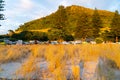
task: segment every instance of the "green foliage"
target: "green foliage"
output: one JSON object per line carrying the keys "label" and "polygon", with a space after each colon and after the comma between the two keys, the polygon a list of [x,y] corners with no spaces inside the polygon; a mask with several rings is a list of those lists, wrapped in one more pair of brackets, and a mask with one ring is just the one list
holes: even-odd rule
{"label": "green foliage", "polygon": [[55,29],[53,30],[49,30],[48,34],[49,32],[48,36],[49,40],[56,40],[63,39],[64,35],[62,31],[62,30]]}
{"label": "green foliage", "polygon": [[[65,21],[67,29],[69,32],[73,32],[74,33],[75,31],[77,22],[79,18],[78,19],[78,15],[81,15],[84,10],[85,12],[88,16],[88,18],[90,21],[94,12],[94,10],[88,8],[80,7],[82,6],[71,5],[73,6],[69,6],[65,8],[63,7],[59,7],[59,8],[56,12],[49,15],[45,17],[38,19],[25,23],[22,25],[21,24],[17,30],[18,31],[36,30],[40,29],[51,28],[51,29],[57,26],[54,26],[59,22],[55,19],[58,17],[62,18],[60,17],[62,16],[56,16],[60,14],[65,18],[67,17],[68,18],[64,20],[59,23],[64,23]],[[109,24],[111,21],[111,16],[113,16],[113,13],[111,12],[100,10],[98,10],[99,16],[100,14],[101,19],[103,22],[103,26],[109,27],[110,26]],[[66,15],[62,15],[65,11]],[[62,12],[60,8],[64,9],[63,10]]]}
{"label": "green foliage", "polygon": [[6,37],[4,35],[0,35],[0,39],[2,39]]}
{"label": "green foliage", "polygon": [[62,30],[66,27],[66,23],[67,17],[66,12],[64,6],[59,6],[59,8],[56,13],[54,18],[55,22],[54,24],[55,24],[54,28],[57,29],[62,29]]}
{"label": "green foliage", "polygon": [[104,33],[102,33],[100,37],[103,38],[104,41],[107,42],[115,42],[114,37],[112,32],[106,30]]}
{"label": "green foliage", "polygon": [[[80,6],[72,5],[73,6],[69,6],[65,8],[64,6],[59,6],[58,10],[56,12],[49,15],[45,17],[35,20],[25,23],[19,27],[16,31],[20,32],[36,30],[47,29],[48,29],[49,27],[50,31],[46,32],[48,34],[48,38],[51,40],[56,40],[60,39],[67,40],[63,37],[66,35],[74,35],[72,36],[76,39],[87,38],[95,38],[100,36],[99,33],[100,33],[100,29],[103,27],[110,27],[110,25],[112,18],[111,16],[115,15],[113,14],[115,13],[103,10],[96,10],[98,9],[93,10],[88,8],[85,8]],[[31,36],[32,35],[33,37],[32,33],[28,33],[30,34],[26,34],[26,39],[27,37],[27,36]],[[28,38],[31,39],[33,39],[30,37]],[[37,36],[33,38],[35,38],[39,36]],[[22,33],[21,34],[22,36]]]}
{"label": "green foliage", "polygon": [[95,39],[96,43],[99,43],[97,44],[102,43],[103,43],[103,39],[101,38],[97,38]]}
{"label": "green foliage", "polygon": [[[4,1],[5,0],[0,0],[0,16],[0,20],[4,20],[5,18],[3,13],[1,13],[1,11],[4,11],[4,3],[3,5]],[[0,26],[1,26],[1,25],[0,24]]]}
{"label": "green foliage", "polygon": [[75,37],[79,39],[82,38],[84,39],[92,36],[93,34],[92,29],[90,25],[90,21],[87,14],[84,12],[80,15],[79,15],[78,19],[79,18],[77,22],[75,34]]}
{"label": "green foliage", "polygon": [[92,25],[91,25],[93,28],[94,37],[98,37],[99,36],[100,28],[104,27],[103,26],[102,21],[99,14],[97,9],[95,8],[92,18]]}
{"label": "green foliage", "polygon": [[33,32],[32,35],[33,33],[32,39],[43,41],[47,41],[48,39],[48,37],[46,33],[42,32]]}
{"label": "green foliage", "polygon": [[111,24],[111,33],[113,33],[113,37],[114,35],[117,43],[118,39],[117,41],[118,36],[120,36],[120,16],[118,11],[116,10],[113,18]]}
{"label": "green foliage", "polygon": [[25,31],[21,32],[22,33],[12,35],[12,38],[20,39],[25,40],[34,40],[47,41],[48,39],[47,34],[42,32],[32,32],[28,31]]}
{"label": "green foliage", "polygon": [[72,35],[68,34],[69,35],[65,35],[63,39],[66,41],[73,41],[74,39],[74,37]]}
{"label": "green foliage", "polygon": [[8,35],[0,35],[0,39],[6,38],[10,38],[9,37]]}
{"label": "green foliage", "polygon": [[49,35],[50,33],[49,38],[51,40],[63,40],[65,38],[64,35],[65,37],[68,32],[67,31],[67,23],[66,25],[67,21],[67,16],[66,11],[64,7],[65,6],[59,6],[59,8],[56,13],[54,17],[54,21],[53,21],[55,25],[53,28],[54,30],[49,31]]}
{"label": "green foliage", "polygon": [[71,34],[63,33],[62,30],[55,29],[53,30],[49,30],[48,34],[48,38],[50,41],[53,40],[61,40],[70,41],[74,40],[74,38]]}

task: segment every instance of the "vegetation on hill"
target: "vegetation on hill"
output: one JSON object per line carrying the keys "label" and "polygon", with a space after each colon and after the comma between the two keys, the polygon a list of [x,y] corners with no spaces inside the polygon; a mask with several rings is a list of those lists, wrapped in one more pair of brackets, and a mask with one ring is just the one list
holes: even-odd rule
{"label": "vegetation on hill", "polygon": [[116,9],[115,14],[112,20],[111,25],[111,31],[113,35],[113,37],[114,35],[117,43],[118,41],[118,36],[120,36],[120,18],[119,13]]}
{"label": "vegetation on hill", "polygon": [[[55,25],[56,21],[55,19],[56,15],[58,18],[58,15],[57,15],[59,11],[59,9],[54,13],[53,13],[48,16],[35,20],[22,24],[24,25],[20,25],[20,27],[15,31],[19,31],[32,30],[36,30],[48,28],[53,28],[56,24]],[[83,11],[88,15],[88,19],[91,20],[92,18],[92,16],[94,12],[94,10],[88,8],[80,7],[82,6],[71,5],[73,6],[69,6],[65,8],[66,13],[67,17],[67,23],[66,23],[70,30],[74,32],[76,25],[78,19],[80,19],[77,17],[83,13]],[[111,25],[109,25],[111,22],[112,17],[110,17],[114,15],[114,13],[112,12],[102,10],[98,10],[98,12],[103,22],[103,26],[106,27]]]}
{"label": "vegetation on hill", "polygon": [[[15,31],[15,35],[21,34],[22,32],[26,31],[34,33],[35,32],[46,33],[47,35],[48,40],[65,40],[66,38],[66,37],[70,36],[74,38],[73,40],[76,39],[85,39],[90,38],[94,39],[100,37],[104,39],[102,40],[108,40],[115,41],[115,36],[117,36],[118,39],[119,37],[119,33],[118,35],[112,35],[112,34],[114,30],[112,26],[113,26],[113,22],[115,25],[118,22],[114,23],[114,18],[113,19],[115,13],[113,12],[102,10],[97,10],[95,7],[95,10],[87,8],[86,8],[79,6],[74,5],[66,7],[62,6],[59,6],[58,10],[56,12],[49,15],[45,17],[35,20],[25,23],[24,24],[19,26],[19,28]],[[118,26],[117,29],[119,28],[119,23]],[[41,31],[43,30],[48,30],[46,31]],[[71,39],[72,38],[68,39],[69,40],[71,40]],[[113,31],[111,30],[112,28],[113,30]],[[119,16],[119,12],[118,15]],[[118,18],[119,21],[119,17]]]}

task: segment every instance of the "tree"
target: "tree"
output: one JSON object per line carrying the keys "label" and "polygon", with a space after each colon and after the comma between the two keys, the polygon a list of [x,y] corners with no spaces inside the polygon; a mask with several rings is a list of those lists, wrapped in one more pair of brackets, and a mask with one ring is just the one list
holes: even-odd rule
{"label": "tree", "polygon": [[78,18],[80,19],[78,19],[76,28],[75,37],[79,39],[81,38],[85,40],[86,38],[91,37],[92,33],[92,32],[89,19],[88,16],[84,11],[81,15],[80,14]]}
{"label": "tree", "polygon": [[56,29],[52,29],[54,30],[49,30],[48,35],[49,40],[51,41],[52,40],[60,40],[62,37],[62,40],[64,36],[62,35],[64,35],[62,31],[63,30]]}
{"label": "tree", "polygon": [[63,28],[67,25],[65,23],[67,19],[66,11],[65,10],[64,6],[60,5],[62,6],[59,6],[59,8],[56,13],[55,18],[55,24],[54,28],[63,30]]}
{"label": "tree", "polygon": [[[4,1],[2,0],[0,0],[0,20],[4,20],[5,18],[4,19],[4,14],[1,13],[1,11],[4,11],[4,3],[3,5]],[[1,25],[0,24],[0,26],[1,26]]]}
{"label": "tree", "polygon": [[112,32],[114,37],[115,35],[115,41],[118,42],[118,36],[120,36],[120,16],[118,11],[116,10],[113,18],[111,24],[111,34]]}
{"label": "tree", "polygon": [[75,40],[74,39],[74,37],[70,34],[65,34],[67,33],[63,34],[64,33],[60,30],[50,30],[48,36],[48,38],[50,41],[55,40],[59,40],[57,41],[61,40],[62,37],[62,40],[69,41]]}
{"label": "tree", "polygon": [[8,34],[10,38],[15,32],[12,30],[7,30],[10,32]]}
{"label": "tree", "polygon": [[46,33],[42,32],[35,32],[27,31],[23,31],[20,33],[14,33],[12,36],[12,38],[16,39],[29,40],[34,40],[47,41],[48,39],[48,37]]}
{"label": "tree", "polygon": [[[67,23],[66,25],[67,19],[66,11],[64,7],[65,6],[60,5],[62,6],[59,6],[59,8],[56,13],[54,19],[54,21],[53,21],[55,25],[53,28],[55,30],[51,30],[50,33],[55,33],[55,35],[53,35],[54,37],[59,37],[56,39],[58,39],[62,40],[67,33],[67,28],[66,30],[67,26],[66,28]],[[52,31],[53,31],[54,32],[52,32]],[[59,35],[60,36],[58,36],[58,35]],[[57,35],[57,36],[56,36],[56,35]]]}
{"label": "tree", "polygon": [[32,36],[33,36],[32,32],[28,31],[23,31],[17,35],[19,36],[18,39],[27,40],[32,40]]}
{"label": "tree", "polygon": [[42,32],[32,32],[33,36],[32,34],[32,39],[34,40],[47,41],[48,39],[48,37],[46,33]]}
{"label": "tree", "polygon": [[93,32],[93,36],[96,37],[94,38],[99,37],[100,28],[104,27],[103,26],[103,24],[97,9],[95,8],[92,18],[92,24]]}
{"label": "tree", "polygon": [[65,42],[66,41],[73,41],[74,39],[74,37],[70,34],[66,35],[64,37]]}

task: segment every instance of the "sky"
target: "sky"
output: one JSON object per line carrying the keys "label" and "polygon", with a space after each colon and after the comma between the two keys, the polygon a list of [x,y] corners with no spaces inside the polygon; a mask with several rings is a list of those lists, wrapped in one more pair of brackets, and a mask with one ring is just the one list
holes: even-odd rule
{"label": "sky", "polygon": [[69,6],[72,5],[76,5],[83,6],[85,7],[94,9],[96,7],[97,9],[106,10],[114,12],[116,10],[120,11],[120,0],[5,0],[5,5],[4,7],[5,11],[1,12],[0,13],[6,14],[5,15],[6,20],[0,21],[0,24],[3,26],[0,26],[0,34],[4,34],[8,33],[8,30],[16,30],[19,26],[20,25],[30,21],[36,19],[47,16],[48,15],[56,11],[57,10],[59,5]]}

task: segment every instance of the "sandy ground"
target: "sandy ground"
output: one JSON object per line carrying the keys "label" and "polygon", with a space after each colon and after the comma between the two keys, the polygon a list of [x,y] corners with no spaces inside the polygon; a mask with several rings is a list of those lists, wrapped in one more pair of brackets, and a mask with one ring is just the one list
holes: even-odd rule
{"label": "sandy ground", "polygon": [[0,65],[0,66],[2,70],[0,73],[0,77],[3,78],[13,79],[17,77],[18,78],[21,76],[16,76],[15,72],[20,68],[22,64],[18,62],[11,62],[9,63],[8,63]]}
{"label": "sandy ground", "polygon": [[[100,62],[102,61],[88,61],[84,63],[84,67],[83,69],[83,64],[79,63],[80,64],[75,64],[80,67],[80,75],[82,79],[83,80],[96,80],[96,76],[97,78],[96,74],[96,70],[98,66],[98,64],[102,65],[104,64]],[[22,63],[20,62],[9,62],[11,63],[1,64],[0,67],[1,69],[0,74],[0,78],[17,79],[15,78],[19,79],[17,78],[22,78],[19,74],[19,77],[17,74],[17,77],[15,73],[22,65]],[[120,70],[114,69],[112,69],[112,70],[114,74],[114,80],[120,80]],[[41,62],[40,63],[39,61],[38,66],[40,66],[41,69],[47,69],[47,67],[48,63],[45,61]],[[67,68],[69,71],[70,73],[71,71],[71,66],[73,66],[69,64],[67,67]],[[104,70],[106,69],[104,67],[103,71],[105,71],[108,69]]]}

